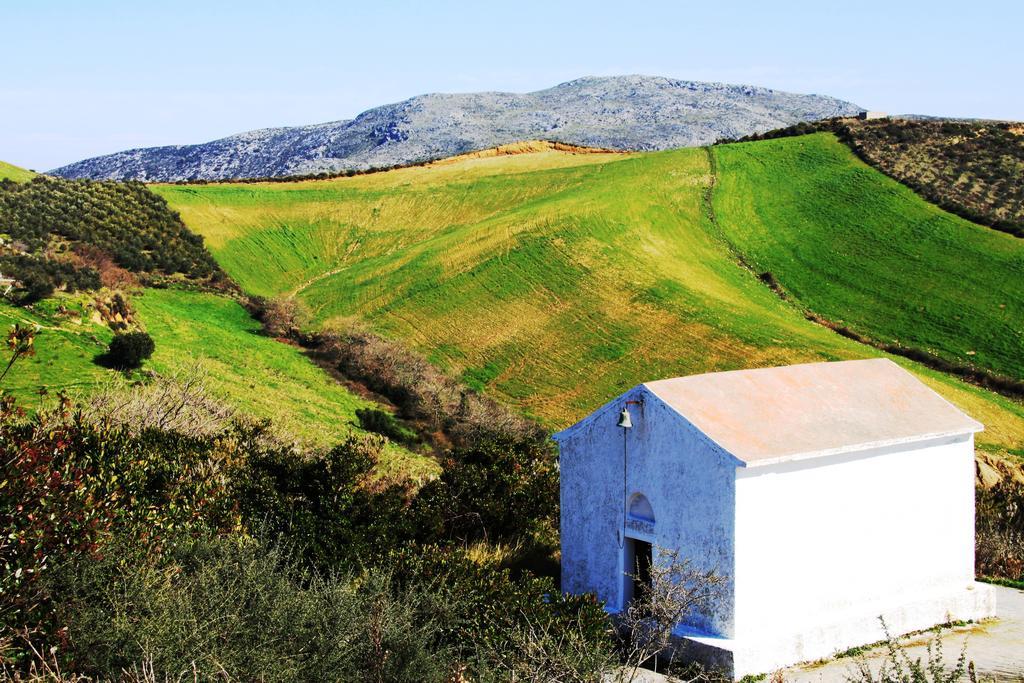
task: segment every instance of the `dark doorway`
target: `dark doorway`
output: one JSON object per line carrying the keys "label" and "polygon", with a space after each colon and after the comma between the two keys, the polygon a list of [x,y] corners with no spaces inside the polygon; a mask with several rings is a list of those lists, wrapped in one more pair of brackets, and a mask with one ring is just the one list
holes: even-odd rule
{"label": "dark doorway", "polygon": [[634,604],[643,609],[650,608],[652,595],[652,578],[651,574],[652,560],[652,543],[634,539],[630,539],[629,543],[631,551],[629,555],[630,564],[628,572],[630,576],[631,588],[631,597]]}

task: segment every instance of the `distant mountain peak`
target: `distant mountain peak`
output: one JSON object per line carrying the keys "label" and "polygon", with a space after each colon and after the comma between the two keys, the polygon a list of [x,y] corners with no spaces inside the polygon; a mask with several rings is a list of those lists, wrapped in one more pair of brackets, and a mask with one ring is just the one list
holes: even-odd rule
{"label": "distant mountain peak", "polygon": [[81,161],[56,169],[51,173],[70,178],[164,181],[300,175],[384,167],[427,161],[528,140],[547,139],[580,146],[620,150],[652,150],[710,144],[723,137],[739,137],[807,121],[857,114],[861,107],[827,96],[794,94],[756,86],[691,81],[654,76],[586,76],[530,93],[487,92],[459,94],[431,93],[370,109],[351,119],[304,126],[253,130],[206,143],[135,149]]}

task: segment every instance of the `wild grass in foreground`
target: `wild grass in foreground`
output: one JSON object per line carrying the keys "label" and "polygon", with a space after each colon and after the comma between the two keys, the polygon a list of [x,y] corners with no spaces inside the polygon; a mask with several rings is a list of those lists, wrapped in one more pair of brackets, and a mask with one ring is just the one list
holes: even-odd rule
{"label": "wild grass in foreground", "polygon": [[[0,635],[6,648],[0,655],[8,675],[28,678],[45,666],[99,680],[193,677],[274,680],[450,681],[466,672],[475,680],[506,680],[507,666],[565,667],[574,680],[592,680],[607,654],[607,619],[592,597],[560,597],[551,579],[467,558],[463,547],[487,539],[506,543],[550,528],[557,492],[553,453],[545,441],[475,441],[446,452],[441,477],[419,488],[368,486],[383,445],[381,438],[347,438],[328,450],[303,450],[277,440],[267,427],[210,410],[210,400],[193,386],[177,391],[110,396],[81,409],[65,398],[58,411],[42,411],[30,420],[7,399],[0,414],[0,522],[8,532],[0,544],[0,561],[7,569],[0,578]],[[138,425],[123,408],[138,400],[173,418]],[[176,400],[190,401],[189,414],[201,414],[208,429],[196,430],[164,409]],[[558,649],[571,640],[590,657],[564,662]],[[31,336],[17,339],[17,349],[32,347]],[[520,657],[526,638],[534,659]]]}

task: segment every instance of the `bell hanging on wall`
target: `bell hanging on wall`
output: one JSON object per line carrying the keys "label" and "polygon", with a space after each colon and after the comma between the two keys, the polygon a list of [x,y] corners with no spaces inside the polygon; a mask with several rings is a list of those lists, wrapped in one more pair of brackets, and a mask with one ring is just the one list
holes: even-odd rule
{"label": "bell hanging on wall", "polygon": [[632,428],[631,416],[627,409],[624,407],[620,414],[617,426],[626,429]]}

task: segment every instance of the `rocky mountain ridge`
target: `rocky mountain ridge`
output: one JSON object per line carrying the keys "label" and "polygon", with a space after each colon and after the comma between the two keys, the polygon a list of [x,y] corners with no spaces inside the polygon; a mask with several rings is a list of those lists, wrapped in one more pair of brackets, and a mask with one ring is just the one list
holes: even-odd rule
{"label": "rocky mountain ridge", "polygon": [[201,144],[136,149],[80,161],[50,172],[68,178],[158,181],[284,176],[379,168],[427,161],[525,140],[542,139],[583,146],[623,150],[653,150],[710,144],[721,138],[733,138],[807,121],[857,114],[861,107],[827,96],[794,94],[759,87],[642,76],[586,77],[533,93],[488,92],[465,94],[428,94],[368,110],[353,119],[303,126],[255,130]]}

